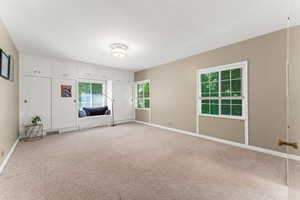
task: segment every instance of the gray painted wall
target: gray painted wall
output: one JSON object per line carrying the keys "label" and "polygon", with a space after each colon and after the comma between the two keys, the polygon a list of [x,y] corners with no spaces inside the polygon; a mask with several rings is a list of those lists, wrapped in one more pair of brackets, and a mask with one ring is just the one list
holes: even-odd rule
{"label": "gray painted wall", "polygon": [[0,100],[0,165],[3,160],[18,137],[19,115],[19,109],[18,86],[18,72],[19,54],[4,25],[0,18],[0,48],[4,50],[8,54],[13,56],[14,60],[14,68],[15,80],[14,82],[4,79],[0,77],[0,95],[1,93]]}
{"label": "gray painted wall", "polygon": [[[285,148],[277,145],[278,138],[286,139],[287,111],[286,106],[287,102],[286,93],[286,65],[287,33],[286,29],[275,32],[237,43],[173,62],[144,70],[135,73],[135,80],[140,81],[146,79],[151,79],[151,117],[152,123],[165,126],[188,131],[196,132],[196,72],[198,69],[248,60],[248,66],[249,132],[249,139],[250,145],[252,145],[278,151],[285,152]],[[244,141],[244,126],[242,122],[238,120],[221,119],[206,117],[199,117],[199,125],[200,133],[211,136],[243,143]],[[136,110],[136,119],[142,121],[148,121],[146,113]]]}

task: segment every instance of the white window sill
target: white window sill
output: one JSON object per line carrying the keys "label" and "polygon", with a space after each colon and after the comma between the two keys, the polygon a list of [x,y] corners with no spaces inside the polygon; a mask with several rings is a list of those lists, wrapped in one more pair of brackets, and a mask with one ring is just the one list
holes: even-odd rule
{"label": "white window sill", "polygon": [[198,116],[208,117],[217,118],[229,119],[238,120],[245,120],[245,117],[243,116],[233,116],[219,115],[215,115],[203,114],[199,114],[198,112]]}
{"label": "white window sill", "polygon": [[135,108],[136,110],[140,110],[149,111],[152,109],[148,108]]}
{"label": "white window sill", "polygon": [[78,117],[78,119],[87,119],[100,118],[112,117],[111,113],[110,115],[100,115],[90,116],[82,117]]}

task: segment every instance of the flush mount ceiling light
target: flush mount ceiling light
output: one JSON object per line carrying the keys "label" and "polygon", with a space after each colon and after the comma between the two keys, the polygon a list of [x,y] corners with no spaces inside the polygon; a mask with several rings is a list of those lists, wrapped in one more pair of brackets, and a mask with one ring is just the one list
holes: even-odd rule
{"label": "flush mount ceiling light", "polygon": [[111,44],[111,51],[112,55],[118,58],[122,58],[125,57],[127,52],[128,46],[125,45],[120,43],[113,43],[115,44]]}

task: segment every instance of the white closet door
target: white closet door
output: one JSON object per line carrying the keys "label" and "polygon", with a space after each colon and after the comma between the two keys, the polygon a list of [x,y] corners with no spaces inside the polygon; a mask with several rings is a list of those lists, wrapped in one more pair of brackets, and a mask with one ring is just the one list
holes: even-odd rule
{"label": "white closet door", "polygon": [[51,129],[51,79],[47,78],[27,76],[24,77],[24,81],[23,90],[24,88],[23,96],[24,110],[23,121],[24,125],[30,123],[31,120],[33,116],[40,116],[44,125],[45,130],[46,129]]}
{"label": "white closet door", "polygon": [[77,124],[76,91],[76,81],[74,80],[58,79],[53,79],[52,82],[52,109],[53,107],[52,113],[53,129],[64,129],[75,128]]}
{"label": "white closet door", "polygon": [[115,98],[114,109],[115,117],[115,121],[121,121],[132,120],[133,118],[133,111],[132,92],[132,85],[128,83],[113,83],[113,87],[112,91],[114,100]]}

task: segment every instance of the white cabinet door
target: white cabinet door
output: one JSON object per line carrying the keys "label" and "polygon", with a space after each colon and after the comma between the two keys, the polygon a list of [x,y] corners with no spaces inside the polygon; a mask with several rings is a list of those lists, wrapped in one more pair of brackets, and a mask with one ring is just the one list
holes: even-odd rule
{"label": "white cabinet door", "polygon": [[86,64],[80,63],[82,64],[79,64],[77,68],[78,68],[78,77],[83,79],[100,80],[111,80],[112,78],[110,71],[104,69],[100,67],[94,65]]}
{"label": "white cabinet door", "polygon": [[133,110],[132,91],[132,85],[127,83],[113,83],[112,89],[113,97],[115,100],[114,105],[115,121],[121,121],[132,120],[133,118]]}
{"label": "white cabinet door", "polygon": [[30,75],[47,77],[51,76],[51,72],[52,60],[50,59],[38,56],[35,56],[27,55],[22,57],[22,65],[24,72],[25,75]]}
{"label": "white cabinet door", "polygon": [[129,82],[130,74],[128,71],[113,71],[113,76],[112,78],[114,79],[112,79],[114,82],[127,83]]}
{"label": "white cabinet door", "polygon": [[87,79],[95,79],[97,78],[97,74],[95,68],[91,65],[83,63],[80,63],[77,68],[78,73],[78,77],[80,78]]}
{"label": "white cabinet door", "polygon": [[76,87],[76,81],[74,80],[58,79],[53,79],[52,82],[52,116],[52,122],[53,129],[64,129],[75,128],[77,124],[77,120]]}
{"label": "white cabinet door", "polygon": [[55,78],[64,78],[68,79],[72,78],[76,78],[77,72],[76,64],[74,62],[59,60],[54,60],[52,69],[52,73]]}
{"label": "white cabinet door", "polygon": [[51,129],[51,79],[49,78],[35,77],[29,76],[25,76],[24,78],[23,89],[23,107],[24,109],[23,116],[22,120],[24,125],[30,123],[31,119],[35,116],[40,116],[44,125],[45,130],[46,129]]}
{"label": "white cabinet door", "polygon": [[110,80],[111,78],[109,71],[101,69],[97,69],[97,66],[95,70],[96,72],[97,80]]}

